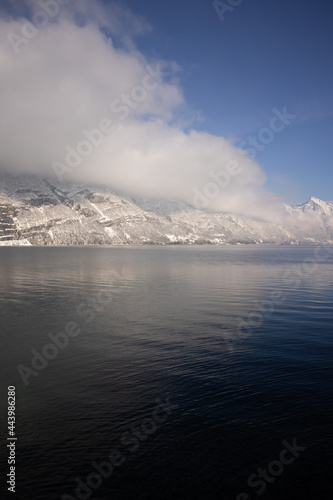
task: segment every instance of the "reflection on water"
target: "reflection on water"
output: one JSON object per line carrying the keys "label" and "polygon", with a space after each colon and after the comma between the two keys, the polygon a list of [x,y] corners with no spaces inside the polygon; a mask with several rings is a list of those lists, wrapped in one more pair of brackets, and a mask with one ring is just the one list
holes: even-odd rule
{"label": "reflection on water", "polygon": [[[17,386],[18,483],[22,499],[59,499],[64,492],[75,496],[75,478],[85,479],[92,470],[91,462],[105,459],[114,447],[127,458],[100,487],[93,491],[93,498],[142,499],[235,498],[242,490],[255,497],[255,490],[247,485],[247,478],[260,467],[275,459],[283,447],[282,440],[296,438],[308,450],[266,490],[261,498],[324,498],[328,495],[332,426],[332,346],[333,256],[319,263],[314,272],[302,273],[298,287],[289,285],[283,277],[286,272],[294,273],[304,259],[313,257],[314,248],[238,246],[234,247],[46,248],[0,248],[0,294],[2,349],[1,367],[5,384]],[[68,339],[68,343],[41,371],[29,377],[26,387],[16,369],[19,364],[32,368],[33,348],[40,354],[52,335],[63,333],[69,322],[75,322],[81,333]],[[164,401],[167,394],[175,407],[166,422],[141,440],[138,449],[132,453],[120,437],[151,416],[158,398]],[[238,324],[266,300],[272,291],[284,293],[286,298],[264,321],[230,352],[227,341],[237,338]]]}

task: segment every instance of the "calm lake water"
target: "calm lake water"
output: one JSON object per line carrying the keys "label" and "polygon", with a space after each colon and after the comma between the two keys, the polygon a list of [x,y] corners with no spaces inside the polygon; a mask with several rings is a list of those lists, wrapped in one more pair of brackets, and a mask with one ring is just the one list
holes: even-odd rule
{"label": "calm lake water", "polygon": [[[16,498],[34,500],[82,498],[103,499],[177,499],[332,499],[333,376],[332,363],[333,341],[333,253],[314,247],[266,247],[262,246],[188,247],[164,247],[0,248],[0,275],[2,403],[3,429],[6,438],[6,392],[8,384],[16,386]],[[281,464],[281,452],[296,441],[301,450],[282,454],[289,463]],[[6,450],[1,458],[1,469],[8,473]],[[113,459],[113,469],[104,463],[104,479],[98,464]],[[267,470],[266,476],[259,477],[258,467]],[[50,347],[51,339],[57,338],[58,347]],[[1,491],[7,489],[3,473]]]}

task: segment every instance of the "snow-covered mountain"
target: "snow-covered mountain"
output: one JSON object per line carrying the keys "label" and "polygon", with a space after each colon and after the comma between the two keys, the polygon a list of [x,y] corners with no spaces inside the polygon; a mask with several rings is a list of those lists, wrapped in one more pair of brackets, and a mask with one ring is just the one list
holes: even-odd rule
{"label": "snow-covered mountain", "polygon": [[98,244],[111,245],[134,244],[205,244],[270,243],[280,244],[333,243],[333,202],[326,202],[313,198],[305,203],[294,206],[285,205],[285,216],[279,224],[232,214],[216,213],[198,209],[179,201],[137,199],[115,192],[108,188],[70,184],[58,184],[55,180],[23,176],[19,177],[2,176],[0,187],[0,245],[91,245]]}
{"label": "snow-covered mountain", "polygon": [[312,196],[307,202],[299,204],[295,206],[285,205],[286,208],[289,213],[301,213],[299,212],[308,213],[314,213],[322,215],[332,216],[333,212],[333,202],[331,201],[326,202]]}

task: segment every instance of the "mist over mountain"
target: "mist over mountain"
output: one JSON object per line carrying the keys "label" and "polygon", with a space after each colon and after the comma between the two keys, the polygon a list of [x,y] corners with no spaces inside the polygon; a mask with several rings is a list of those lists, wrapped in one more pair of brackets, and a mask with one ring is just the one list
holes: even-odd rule
{"label": "mist over mountain", "polygon": [[[196,129],[199,122],[204,120],[199,109],[194,109],[188,104],[180,78],[183,68],[174,60],[167,60],[139,49],[136,37],[149,33],[153,29],[145,18],[113,2],[74,0],[59,8],[42,29],[36,29],[31,21],[40,7],[38,0],[25,0],[10,6],[0,18],[0,31],[5,34],[0,40],[0,102],[2,119],[0,125],[1,148],[0,171],[4,177],[17,174],[16,181],[9,181],[2,186],[3,210],[18,210],[16,219],[3,217],[3,231],[23,237],[34,243],[91,242],[179,242],[210,241],[218,243],[233,241],[257,241],[296,242],[311,238],[327,241],[331,226],[329,214],[310,203],[305,209],[283,207],[286,194],[267,189],[266,182],[269,178],[257,157],[280,133],[293,124],[296,117],[287,106],[272,103],[271,114],[254,136],[250,135],[240,148],[239,138]],[[134,213],[143,218],[139,224],[129,226],[122,233],[122,226],[107,226],[117,211],[124,218]],[[104,198],[106,202],[92,205],[85,190]],[[30,227],[39,227],[43,233],[39,238],[30,234]],[[126,204],[119,201],[123,198],[115,193],[126,193]],[[54,229],[43,230],[50,223],[54,224]],[[90,211],[91,217],[84,216],[83,209]],[[73,233],[72,240],[68,235],[69,227]],[[123,208],[115,210],[116,201]],[[41,177],[49,181],[30,180]],[[167,207],[178,207],[169,213]],[[104,213],[98,220],[99,209]],[[64,226],[60,232],[61,220]]]}

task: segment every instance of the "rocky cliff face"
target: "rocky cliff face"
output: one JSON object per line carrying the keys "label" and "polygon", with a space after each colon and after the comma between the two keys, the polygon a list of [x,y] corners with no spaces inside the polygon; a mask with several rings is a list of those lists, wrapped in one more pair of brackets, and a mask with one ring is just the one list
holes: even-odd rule
{"label": "rocky cliff face", "polygon": [[216,213],[196,209],[182,202],[174,201],[134,199],[106,188],[73,184],[62,185],[51,179],[42,179],[24,176],[20,177],[2,176],[0,190],[0,245],[72,245],[175,244],[204,244],[273,243],[278,244],[333,243],[333,202],[324,202],[312,197],[308,202],[293,207],[285,206],[285,216],[282,224],[276,224],[261,220],[256,220],[237,215]]}

